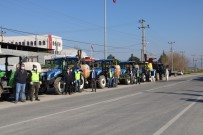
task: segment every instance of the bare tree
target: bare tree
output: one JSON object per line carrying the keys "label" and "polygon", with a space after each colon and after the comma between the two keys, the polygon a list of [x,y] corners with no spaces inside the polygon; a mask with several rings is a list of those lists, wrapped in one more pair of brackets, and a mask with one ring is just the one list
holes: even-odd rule
{"label": "bare tree", "polygon": [[[179,70],[183,71],[187,69],[189,62],[188,58],[184,55],[180,53],[173,53],[173,64],[174,70]],[[171,69],[172,66],[172,63],[171,54],[167,54],[167,63]]]}

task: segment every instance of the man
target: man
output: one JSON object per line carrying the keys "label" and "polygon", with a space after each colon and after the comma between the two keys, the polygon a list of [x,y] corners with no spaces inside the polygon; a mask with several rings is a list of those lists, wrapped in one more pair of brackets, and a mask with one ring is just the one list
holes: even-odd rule
{"label": "man", "polygon": [[138,67],[136,70],[136,84],[139,83],[140,85],[140,72]]}
{"label": "man", "polygon": [[19,95],[20,93],[21,102],[25,102],[24,96],[25,96],[26,78],[27,80],[27,71],[25,69],[25,65],[23,64],[21,64],[20,69],[17,70],[15,74],[14,79],[16,83],[16,97],[15,102],[16,104],[19,100]]}
{"label": "man", "polygon": [[108,88],[112,87],[112,79],[113,77],[111,69],[109,67],[109,70],[107,74],[108,86]]}
{"label": "man", "polygon": [[35,95],[35,99],[36,101],[40,101],[40,99],[38,97],[39,88],[41,83],[40,80],[40,74],[37,70],[37,66],[35,65],[33,65],[33,70],[31,72],[31,83],[30,81],[31,86],[30,99],[32,102],[33,100],[33,95]]}
{"label": "man", "polygon": [[71,95],[73,91],[72,92],[72,88],[73,78],[72,73],[68,67],[66,74],[65,72],[65,74],[64,78],[65,86],[65,91],[64,91],[66,96],[67,92],[70,94],[68,95]]}
{"label": "man", "polygon": [[167,64],[165,71],[166,79],[167,82],[169,78],[169,73],[168,66]]}
{"label": "man", "polygon": [[81,92],[80,87],[80,82],[81,74],[79,70],[78,68],[75,73],[75,93],[76,91]]}
{"label": "man", "polygon": [[94,69],[94,66],[92,69],[91,76],[91,80],[92,92],[95,91],[96,93],[96,73]]}

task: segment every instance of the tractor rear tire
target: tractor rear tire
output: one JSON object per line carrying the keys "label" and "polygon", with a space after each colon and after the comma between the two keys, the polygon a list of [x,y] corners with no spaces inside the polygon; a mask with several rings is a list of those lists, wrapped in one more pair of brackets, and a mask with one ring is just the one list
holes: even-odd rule
{"label": "tractor rear tire", "polygon": [[60,95],[64,92],[65,88],[64,81],[63,82],[62,77],[60,77],[56,78],[56,80],[54,82],[54,88],[55,94]]}
{"label": "tractor rear tire", "polygon": [[81,74],[80,83],[80,91],[84,90],[85,84],[85,79],[84,74]]}
{"label": "tractor rear tire", "polygon": [[3,88],[0,84],[0,99],[2,97],[3,89]]}
{"label": "tractor rear tire", "polygon": [[104,75],[101,75],[99,78],[98,83],[98,87],[102,89],[104,89],[106,86],[106,79]]}

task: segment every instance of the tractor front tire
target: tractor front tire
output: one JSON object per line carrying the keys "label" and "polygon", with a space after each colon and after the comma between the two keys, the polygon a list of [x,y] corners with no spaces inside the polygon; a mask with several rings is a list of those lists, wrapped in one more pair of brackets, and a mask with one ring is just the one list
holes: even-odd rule
{"label": "tractor front tire", "polygon": [[64,81],[63,82],[62,77],[60,77],[56,78],[56,80],[54,82],[54,88],[55,94],[60,95],[64,92],[65,88]]}

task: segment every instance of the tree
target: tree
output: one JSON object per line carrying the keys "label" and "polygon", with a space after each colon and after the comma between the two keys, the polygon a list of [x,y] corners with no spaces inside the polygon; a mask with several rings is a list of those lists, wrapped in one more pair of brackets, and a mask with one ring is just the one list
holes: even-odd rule
{"label": "tree", "polygon": [[[173,66],[174,70],[179,70],[183,71],[187,69],[189,62],[188,58],[182,54],[178,53],[173,53]],[[171,69],[172,65],[172,59],[171,54],[168,54],[167,57],[167,62],[166,62],[169,66]]]}
{"label": "tree", "polygon": [[135,61],[136,63],[140,63],[140,59],[139,58],[135,56],[130,56],[132,57],[129,57],[128,61]]}
{"label": "tree", "polygon": [[111,54],[110,53],[108,57],[107,55],[107,59],[111,59],[116,58]]}
{"label": "tree", "polygon": [[163,64],[167,64],[167,61],[168,57],[165,53],[164,50],[160,57],[158,61],[159,62]]}
{"label": "tree", "polygon": [[108,57],[107,55],[107,59],[113,59],[113,64],[116,65],[120,63],[120,61],[119,60],[115,58],[115,55],[114,57],[111,53]]}

